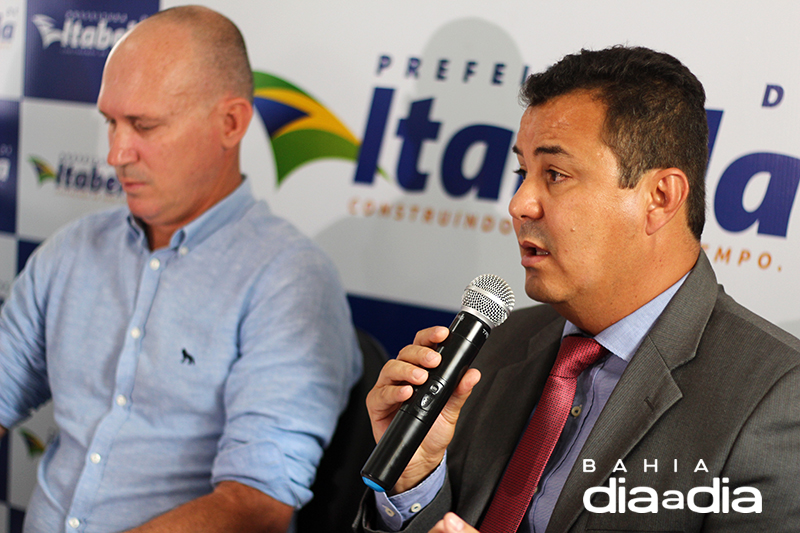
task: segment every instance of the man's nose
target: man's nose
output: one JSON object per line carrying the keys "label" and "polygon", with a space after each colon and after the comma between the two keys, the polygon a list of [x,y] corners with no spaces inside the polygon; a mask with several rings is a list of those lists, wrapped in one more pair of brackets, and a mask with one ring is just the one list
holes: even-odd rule
{"label": "man's nose", "polygon": [[533,180],[526,179],[521,184],[509,203],[509,214],[515,219],[521,221],[527,219],[540,219],[543,215],[543,209],[541,201],[541,195]]}
{"label": "man's nose", "polygon": [[137,161],[137,154],[132,141],[132,137],[130,133],[126,132],[124,128],[117,127],[114,132],[109,132],[109,150],[107,158],[108,164],[115,167],[120,167]]}

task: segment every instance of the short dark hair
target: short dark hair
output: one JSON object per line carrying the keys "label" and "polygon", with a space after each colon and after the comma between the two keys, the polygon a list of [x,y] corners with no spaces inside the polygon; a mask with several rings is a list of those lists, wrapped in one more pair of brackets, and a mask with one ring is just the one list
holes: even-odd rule
{"label": "short dark hair", "polygon": [[708,159],[708,130],[703,86],[685,65],[670,55],[641,47],[614,46],[600,51],[583,50],[579,53],[566,56],[543,72],[529,76],[519,94],[524,105],[536,107],[556,97],[580,90],[591,91],[606,107],[606,116],[603,128],[603,140],[616,156],[620,171],[620,188],[634,188],[646,170],[673,167],[681,169],[688,177],[690,185],[688,200],[688,226],[699,241],[705,222],[705,175]]}

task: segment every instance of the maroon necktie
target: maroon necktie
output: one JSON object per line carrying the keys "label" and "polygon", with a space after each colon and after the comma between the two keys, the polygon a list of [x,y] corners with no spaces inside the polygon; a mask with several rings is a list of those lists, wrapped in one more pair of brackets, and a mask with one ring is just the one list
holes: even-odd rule
{"label": "maroon necktie", "polygon": [[480,533],[516,533],[534,495],[543,471],[563,429],[574,400],[577,378],[585,369],[603,356],[606,350],[593,339],[579,336],[568,336],[563,338],[560,349],[533,415],[508,465],[481,526]]}

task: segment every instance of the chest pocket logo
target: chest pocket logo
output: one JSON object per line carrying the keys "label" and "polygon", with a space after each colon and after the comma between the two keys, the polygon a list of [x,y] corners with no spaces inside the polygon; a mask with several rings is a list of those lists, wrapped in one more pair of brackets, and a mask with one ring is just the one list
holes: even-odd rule
{"label": "chest pocket logo", "polygon": [[187,352],[186,349],[183,349],[182,352],[183,357],[181,361],[181,363],[186,363],[189,365],[194,365],[195,361],[194,357]]}

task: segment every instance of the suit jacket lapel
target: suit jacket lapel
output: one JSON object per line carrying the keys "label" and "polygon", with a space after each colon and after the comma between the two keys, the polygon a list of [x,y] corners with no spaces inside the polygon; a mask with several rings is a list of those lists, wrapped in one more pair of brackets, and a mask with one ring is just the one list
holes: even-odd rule
{"label": "suit jacket lapel", "polygon": [[[583,511],[583,495],[586,489],[604,484],[609,477],[618,459],[623,459],[672,405],[681,399],[682,393],[672,377],[672,370],[694,358],[705,324],[708,320],[717,297],[716,278],[705,254],[701,252],[695,267],[637,350],[598,419],[570,473],[550,520],[547,532],[566,532]],[[593,459],[597,468],[592,474],[582,472],[584,459]]]}

